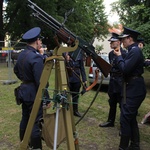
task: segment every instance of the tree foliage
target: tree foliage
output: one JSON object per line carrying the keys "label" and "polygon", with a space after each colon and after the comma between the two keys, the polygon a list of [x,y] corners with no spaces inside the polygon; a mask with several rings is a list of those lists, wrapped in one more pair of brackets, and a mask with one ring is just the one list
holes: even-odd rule
{"label": "tree foliage", "polygon": [[[74,12],[69,16],[68,15],[68,20],[66,21],[65,26],[76,35],[79,36],[85,40],[89,42],[91,42],[94,37],[102,38],[107,34],[108,30],[107,21],[107,17],[105,13],[104,12],[103,0],[71,0],[73,1],[67,0],[43,0],[41,1],[37,0],[33,0],[31,1],[35,3],[46,12],[57,20],[61,23],[64,21],[64,14],[71,9],[74,8]],[[51,29],[46,26],[41,22],[37,20],[32,16],[31,17],[32,11],[28,6],[27,8],[28,2],[27,0],[8,0],[6,12],[6,14],[4,18],[5,20],[3,27],[3,31],[8,32],[10,35],[12,40],[18,40],[24,32],[33,27],[38,26],[42,28],[42,33],[45,38],[44,41],[46,45],[50,48],[54,48],[54,43],[52,37],[53,39],[54,34],[51,30]]]}
{"label": "tree foliage", "polygon": [[129,27],[138,31],[141,33],[141,37],[144,38],[145,44],[145,48],[144,46],[143,52],[146,58],[150,58],[150,33],[147,31],[150,31],[150,1],[148,0],[120,0],[118,1],[113,3],[112,6],[112,11],[117,12],[120,18],[120,22],[125,26]]}

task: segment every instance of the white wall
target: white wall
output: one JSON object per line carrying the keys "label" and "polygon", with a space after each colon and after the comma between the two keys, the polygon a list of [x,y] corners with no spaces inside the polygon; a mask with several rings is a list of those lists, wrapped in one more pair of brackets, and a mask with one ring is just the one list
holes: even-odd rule
{"label": "white wall", "polygon": [[111,34],[109,34],[106,39],[103,40],[105,41],[99,40],[96,38],[93,44],[94,47],[96,47],[96,45],[100,45],[98,46],[103,45],[103,49],[102,52],[110,53],[109,52],[111,51],[110,46],[110,42],[107,40],[110,39],[111,35]]}

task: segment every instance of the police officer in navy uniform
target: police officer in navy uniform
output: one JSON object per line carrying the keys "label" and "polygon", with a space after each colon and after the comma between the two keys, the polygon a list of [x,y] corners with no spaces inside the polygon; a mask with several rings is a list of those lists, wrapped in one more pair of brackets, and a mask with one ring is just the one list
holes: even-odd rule
{"label": "police officer in navy uniform", "polygon": [[[40,34],[41,30],[39,27],[35,27],[26,32],[22,37],[22,39],[26,41],[27,45],[25,49],[19,54],[17,62],[14,68],[14,72],[18,78],[22,81],[20,92],[20,96],[22,99],[22,118],[20,124],[20,139],[22,142],[24,135],[27,126],[30,115],[34,102],[35,97],[40,83],[40,79],[43,68],[43,57],[36,51],[41,47],[42,43],[42,42],[40,38]],[[33,128],[31,135],[30,144],[29,144],[32,149],[42,149],[42,145],[40,131],[38,124],[38,120],[42,117],[42,103],[41,106],[37,115]]]}
{"label": "police officer in navy uniform", "polygon": [[150,59],[146,59],[144,62],[144,66],[146,67],[150,66]]}
{"label": "police officer in navy uniform", "polygon": [[112,66],[110,73],[110,80],[108,89],[109,101],[109,106],[110,106],[108,118],[107,122],[103,123],[98,126],[103,127],[114,127],[115,117],[116,117],[117,103],[118,103],[120,107],[121,98],[121,94],[122,80],[122,74],[119,69],[116,63],[116,58],[117,56],[113,53],[114,49],[120,49],[121,53],[123,57],[123,59],[126,55],[126,51],[121,48],[121,42],[119,36],[119,34],[113,33],[112,32],[112,36],[108,41],[110,42],[110,46],[112,50],[109,53],[109,61]]}
{"label": "police officer in navy uniform", "polygon": [[[144,39],[142,38],[138,38],[137,40],[139,48],[142,50],[144,48],[145,44]],[[144,66],[146,67],[150,66],[150,59],[146,59],[144,62]]]}
{"label": "police officer in navy uniform", "polygon": [[120,51],[115,51],[114,49],[114,53],[117,57],[117,62],[119,69],[123,74],[124,81],[123,92],[123,97],[121,107],[121,114],[120,118],[121,130],[120,136],[121,135],[120,141],[119,150],[127,150],[125,149],[132,150],[140,150],[140,141],[138,124],[136,119],[137,113],[138,115],[138,110],[146,95],[146,89],[144,81],[142,75],[144,72],[143,66],[144,64],[144,58],[142,52],[138,46],[137,39],[137,38],[140,34],[140,33],[136,31],[129,28],[124,27],[123,35],[119,37],[122,38],[122,42],[124,46],[124,47],[128,49],[128,53],[124,59],[123,58]]}
{"label": "police officer in navy uniform", "polygon": [[[72,59],[71,58],[67,52],[65,56],[66,58],[66,65],[68,73],[69,79],[68,78],[69,82],[69,88],[72,93],[70,94],[72,95],[73,109],[74,116],[81,117],[81,115],[78,110],[78,106],[79,94],[81,86],[81,81],[85,85],[87,81],[84,65],[83,57],[81,57],[77,60],[75,61]],[[82,80],[81,78],[82,76]]]}
{"label": "police officer in navy uniform", "polygon": [[140,49],[144,49],[143,48],[145,45],[144,39],[142,38],[138,38],[137,41],[138,45]]}

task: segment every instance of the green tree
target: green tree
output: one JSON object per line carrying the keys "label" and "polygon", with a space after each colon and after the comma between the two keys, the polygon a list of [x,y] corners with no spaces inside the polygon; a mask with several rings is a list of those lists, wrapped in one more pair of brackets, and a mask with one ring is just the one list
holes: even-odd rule
{"label": "green tree", "polygon": [[104,49],[104,45],[96,45],[95,49],[98,51],[99,54],[101,50],[102,51]]}
{"label": "green tree", "polygon": [[146,58],[150,58],[150,33],[147,31],[150,31],[150,1],[148,0],[120,0],[112,4],[112,11],[117,12],[120,18],[120,22],[125,26],[132,28],[140,32],[141,33],[141,37],[144,38],[145,42],[145,46],[143,50],[143,52]]}
{"label": "green tree", "polygon": [[[107,19],[106,13],[105,15],[104,10],[103,0],[76,0],[76,1],[71,3],[71,5],[74,9],[74,13],[70,16],[69,15],[68,21],[66,24],[66,26],[79,36],[83,38],[88,41],[90,41],[95,37],[101,38],[105,36],[108,32]],[[66,9],[64,9],[64,1],[58,0],[58,2],[57,6],[59,6],[59,9],[56,10],[60,13],[58,15],[64,14]],[[68,0],[66,0],[65,4],[67,5],[68,4]],[[70,2],[68,7],[70,8]]]}
{"label": "green tree", "polygon": [[[107,22],[107,17],[104,12],[103,0],[72,0],[74,1],[67,0],[61,1],[63,0],[43,0],[41,1],[37,0],[32,1],[35,3],[46,12],[52,16],[61,23],[64,21],[64,14],[71,9],[74,8],[74,12],[69,16],[67,22],[66,20],[65,26],[76,35],[79,36],[89,42],[96,36],[100,38],[104,37],[107,33],[107,27],[108,29]],[[3,28],[5,32],[7,31],[11,35],[11,39],[16,40],[20,38],[22,34],[30,28],[36,26],[40,26],[42,29],[42,33],[45,37],[44,45],[45,44],[49,46],[47,47],[54,48],[54,44],[55,43],[51,42],[54,35],[52,31],[48,28],[43,25],[43,23],[37,20],[32,16],[31,17],[32,12],[30,8],[28,7],[27,6],[27,0],[8,0],[8,3],[6,11],[5,19],[6,21]]]}

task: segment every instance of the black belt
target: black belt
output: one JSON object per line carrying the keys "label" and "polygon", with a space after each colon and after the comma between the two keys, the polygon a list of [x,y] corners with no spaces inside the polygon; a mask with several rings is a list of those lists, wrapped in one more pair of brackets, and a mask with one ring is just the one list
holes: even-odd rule
{"label": "black belt", "polygon": [[33,81],[22,81],[22,84],[26,84],[35,83]]}
{"label": "black belt", "polygon": [[127,82],[131,82],[130,81],[135,79],[143,77],[140,75],[134,75],[136,76],[132,76],[125,78],[126,83]]}
{"label": "black belt", "polygon": [[143,77],[140,75],[135,75],[133,76],[132,76],[124,78],[123,89],[123,104],[126,104],[126,84],[128,84],[128,82],[131,82],[129,81],[139,78]]}
{"label": "black belt", "polygon": [[110,73],[111,77],[120,77],[124,74],[121,73]]}
{"label": "black belt", "polygon": [[77,70],[81,68],[78,67],[65,67],[72,70]]}
{"label": "black belt", "polygon": [[75,70],[79,70],[81,68],[76,67],[72,68]]}

